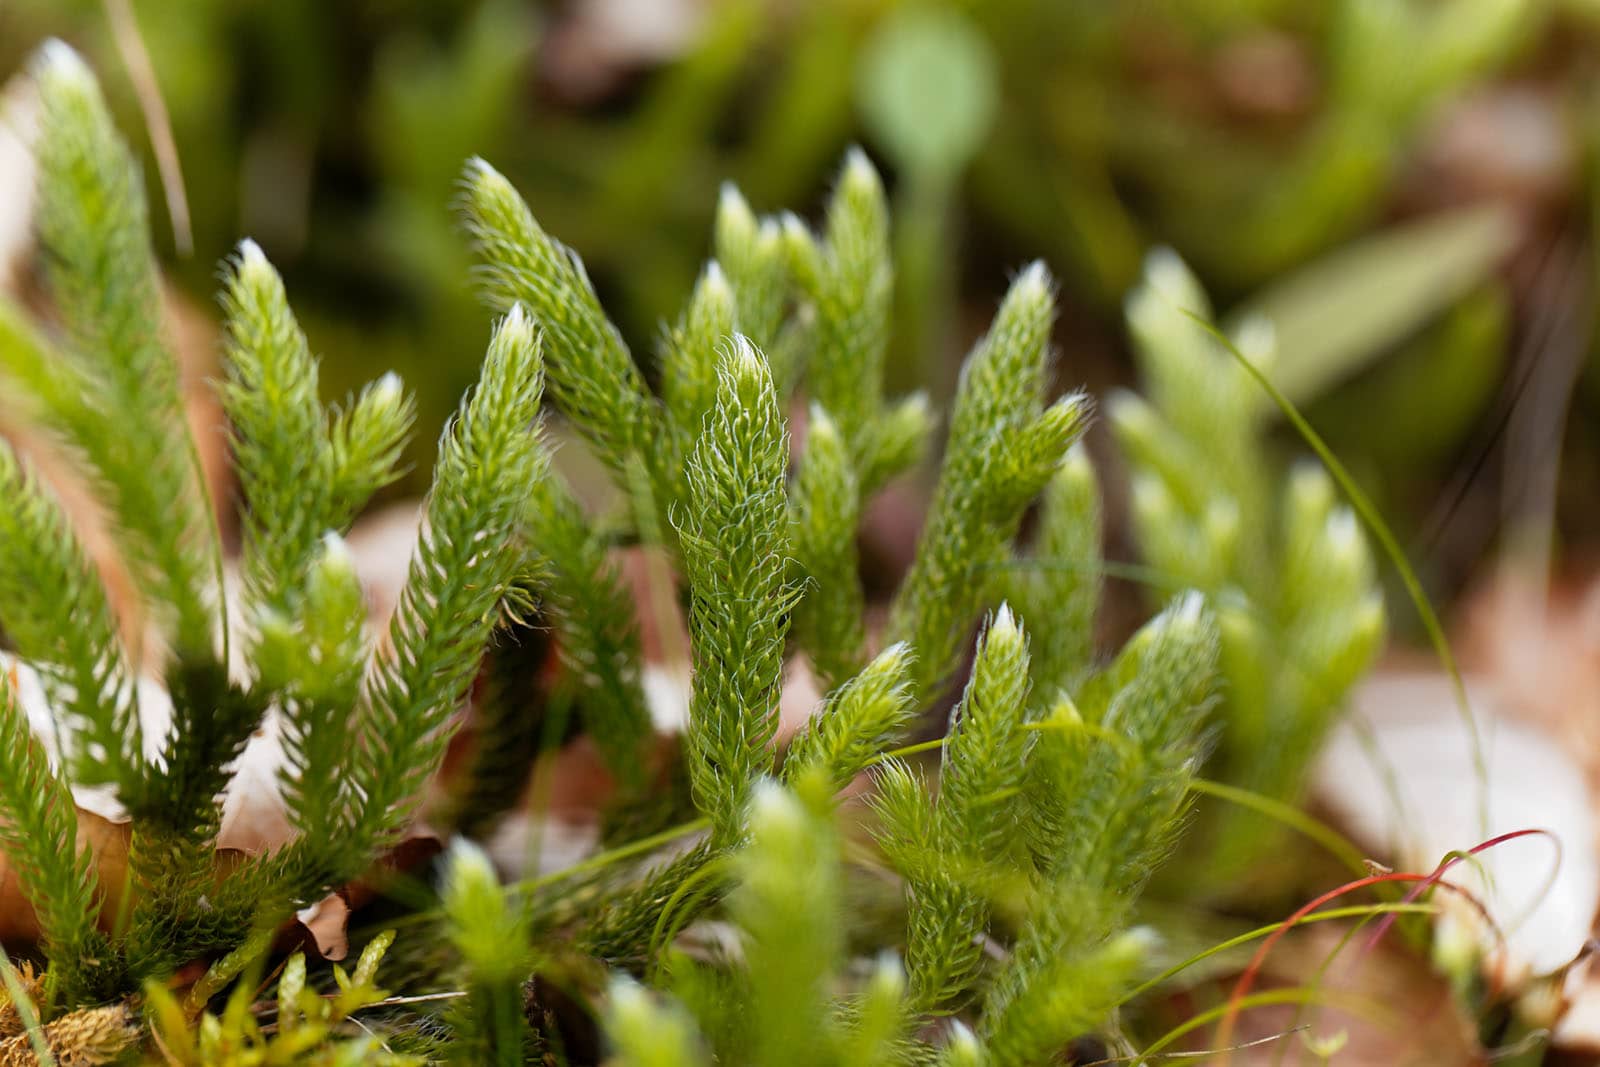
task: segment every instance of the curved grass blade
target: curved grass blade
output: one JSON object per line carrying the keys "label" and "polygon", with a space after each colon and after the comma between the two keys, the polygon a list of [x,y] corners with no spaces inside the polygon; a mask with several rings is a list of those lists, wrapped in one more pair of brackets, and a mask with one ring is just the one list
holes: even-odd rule
{"label": "curved grass blade", "polygon": [[1369,869],[1365,856],[1350,840],[1327,824],[1310,816],[1293,805],[1247,790],[1207,779],[1196,778],[1187,786],[1191,792],[1210,796],[1252,810],[1284,825],[1313,840],[1359,876],[1367,873]]}

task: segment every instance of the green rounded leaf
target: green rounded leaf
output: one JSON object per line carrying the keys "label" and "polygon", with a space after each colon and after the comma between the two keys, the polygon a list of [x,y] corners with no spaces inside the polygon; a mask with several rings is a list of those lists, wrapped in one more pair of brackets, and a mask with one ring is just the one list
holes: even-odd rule
{"label": "green rounded leaf", "polygon": [[968,19],[955,13],[914,7],[893,15],[879,28],[863,56],[857,99],[868,130],[900,168],[931,177],[948,177],[963,168],[978,151],[990,129],[998,97],[998,67],[988,42]]}

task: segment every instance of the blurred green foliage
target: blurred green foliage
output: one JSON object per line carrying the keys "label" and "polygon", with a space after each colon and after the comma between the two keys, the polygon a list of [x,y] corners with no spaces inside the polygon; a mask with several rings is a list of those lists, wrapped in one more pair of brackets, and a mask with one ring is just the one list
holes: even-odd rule
{"label": "blurred green foliage", "polygon": [[[1377,409],[1433,404],[1437,368],[1465,365],[1437,413],[1410,425],[1398,485],[1450,462],[1500,381],[1508,326],[1487,334],[1481,283],[1516,241],[1520,213],[1460,211],[1460,174],[1417,189],[1417,157],[1444,107],[1507,69],[1567,69],[1552,43],[1592,27],[1595,5],[1571,0],[1158,0],[1134,5],[1052,0],[661,0],[369,0],[331,5],[310,0],[130,0],[170,113],[194,219],[194,253],[167,266],[199,300],[238,233],[256,237],[296,290],[332,396],[393,366],[421,388],[420,426],[430,432],[468,381],[483,338],[466,259],[451,235],[456,160],[475,152],[498,159],[541,216],[581,254],[633,351],[648,351],[703,259],[717,180],[734,179],[758,211],[783,203],[819,206],[829,167],[851,141],[865,142],[891,173],[897,278],[888,386],[924,383],[946,400],[964,343],[997,294],[968,280],[1042,253],[1063,280],[1070,332],[1097,353],[1120,348],[1117,307],[1152,245],[1175,247],[1225,308],[1248,296],[1292,315],[1293,293],[1268,283],[1396,216],[1449,214],[1385,236],[1303,280],[1321,316],[1280,323],[1280,367],[1308,403],[1403,344],[1408,370],[1373,377],[1324,410],[1335,421]],[[105,73],[125,129],[143,125],[103,0],[12,0],[0,10],[0,71],[51,32],[85,49]],[[1333,426],[1358,469],[1392,471],[1400,452]],[[1132,367],[1120,354],[1089,376],[1127,382]],[[1422,329],[1443,311],[1478,323]]]}

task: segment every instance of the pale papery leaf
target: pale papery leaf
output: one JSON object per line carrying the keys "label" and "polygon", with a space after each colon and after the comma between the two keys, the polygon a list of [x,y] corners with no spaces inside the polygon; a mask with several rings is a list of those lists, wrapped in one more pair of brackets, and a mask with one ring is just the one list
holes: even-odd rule
{"label": "pale papery leaf", "polygon": [[1551,974],[1573,961],[1588,939],[1600,894],[1594,803],[1579,766],[1565,746],[1512,715],[1491,678],[1470,677],[1467,691],[1483,737],[1486,777],[1480,781],[1469,736],[1464,728],[1448,677],[1436,672],[1381,671],[1356,690],[1351,720],[1334,733],[1315,770],[1314,792],[1358,840],[1403,869],[1429,872],[1451,851],[1468,849],[1493,836],[1532,827],[1548,831],[1561,845],[1560,857],[1547,837],[1522,838],[1485,851],[1477,864],[1460,863],[1449,876],[1479,897],[1507,937],[1503,956],[1476,912],[1451,893],[1439,896],[1444,912],[1437,934],[1443,951],[1466,949],[1486,954],[1489,966],[1515,989],[1533,976]]}
{"label": "pale papery leaf", "polygon": [[[1465,601],[1460,645],[1463,656],[1494,679],[1509,712],[1553,739],[1566,760],[1575,764],[1588,784],[1590,812],[1600,811],[1600,580],[1590,568],[1561,570],[1549,580],[1509,562]],[[1534,1007],[1554,1021],[1553,1045],[1586,1056],[1600,1055],[1600,975],[1586,962]],[[1594,841],[1589,850],[1600,849],[1600,841]]]}
{"label": "pale papery leaf", "polygon": [[233,777],[223,798],[223,812],[217,843],[219,848],[235,850],[253,855],[271,851],[291,840],[294,832],[280,784],[280,775],[287,763],[283,742],[282,715],[272,708],[248,742],[235,768]]}
{"label": "pale papery leaf", "polygon": [[19,76],[14,78],[0,90],[0,293],[9,291],[17,278],[20,265],[32,243],[37,166],[28,145],[37,121],[38,102],[31,78]]}
{"label": "pale papery leaf", "polygon": [[374,632],[384,633],[404,586],[419,537],[423,511],[419,501],[406,501],[378,510],[356,523],[345,540],[357,574],[368,600],[369,620]]}
{"label": "pale papery leaf", "polygon": [[558,814],[542,814],[524,811],[504,819],[484,845],[497,870],[509,880],[538,877],[570,868],[596,851],[600,840],[598,821],[591,819],[575,819]]}
{"label": "pale papery leaf", "polygon": [[785,665],[783,685],[779,703],[779,723],[777,735],[780,742],[792,738],[824,705],[824,695],[820,683],[808,658],[802,654],[791,657]]}
{"label": "pale papery leaf", "polygon": [[706,6],[702,0],[594,0],[568,8],[568,15],[552,27],[545,57],[549,76],[565,97],[576,100],[592,100],[609,93],[631,69],[672,59],[691,47],[700,29]]}

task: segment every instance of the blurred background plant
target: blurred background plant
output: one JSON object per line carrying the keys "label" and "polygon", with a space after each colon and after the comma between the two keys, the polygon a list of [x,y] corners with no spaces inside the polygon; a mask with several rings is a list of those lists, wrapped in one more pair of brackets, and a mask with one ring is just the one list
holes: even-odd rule
{"label": "blurred background plant", "polygon": [[[925,382],[941,401],[1008,265],[1043,253],[1064,281],[1062,343],[1092,387],[1132,380],[1116,309],[1153,244],[1175,247],[1225,310],[1246,306],[1276,321],[1284,387],[1318,422],[1440,578],[1457,582],[1488,545],[1480,517],[1496,510],[1505,412],[1532,380],[1573,378],[1591,346],[1587,298],[1592,41],[1600,15],[1586,0],[1264,0],[1135,4],[905,0],[586,0],[564,4],[493,0],[156,4],[119,0],[11,0],[0,12],[0,71],[14,68],[30,45],[52,32],[89,51],[130,128],[146,127],[152,174],[169,183],[161,245],[172,277],[202,305],[237,233],[252,234],[302,294],[308,333],[328,360],[330,396],[391,367],[420,385],[422,428],[438,425],[469,376],[484,334],[465,281],[470,265],[450,235],[456,161],[474,152],[497,159],[547,223],[581,254],[634,350],[657,335],[698,270],[718,180],[734,179],[756,209],[820,204],[830,166],[852,140],[867,144],[890,175],[895,218],[896,326],[887,375],[891,391]],[[1575,440],[1580,467],[1600,466],[1600,442]],[[1574,501],[1576,528],[1592,530],[1600,519]]]}

